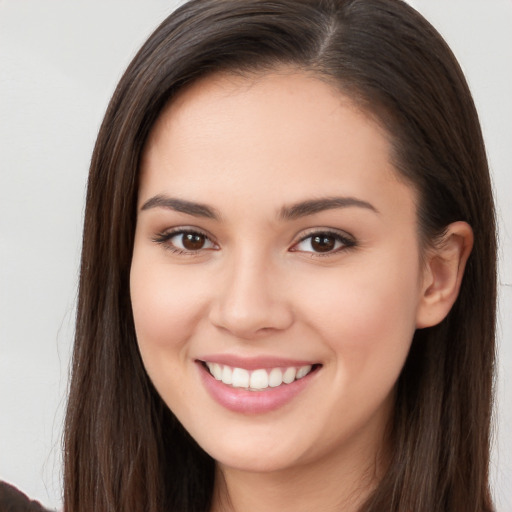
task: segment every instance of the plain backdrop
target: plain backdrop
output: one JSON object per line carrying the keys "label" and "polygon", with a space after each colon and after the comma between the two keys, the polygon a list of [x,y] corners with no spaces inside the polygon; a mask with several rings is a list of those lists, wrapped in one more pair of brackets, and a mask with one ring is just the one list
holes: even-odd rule
{"label": "plain backdrop", "polygon": [[[16,484],[31,496],[54,508],[61,507],[61,441],[70,352],[72,344],[82,220],[87,172],[94,141],[107,103],[126,65],[147,36],[179,2],[156,0],[122,1],[0,0],[0,478]],[[467,75],[481,118],[495,187],[501,238],[499,357],[495,422],[496,432],[492,462],[492,478],[498,512],[512,512],[512,182],[512,0],[411,0],[412,4],[432,22],[448,41]]]}

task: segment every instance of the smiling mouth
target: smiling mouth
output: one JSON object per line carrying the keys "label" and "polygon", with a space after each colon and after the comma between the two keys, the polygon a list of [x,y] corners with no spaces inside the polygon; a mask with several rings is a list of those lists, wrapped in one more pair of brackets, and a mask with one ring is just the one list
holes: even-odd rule
{"label": "smiling mouth", "polygon": [[299,366],[292,366],[284,368],[278,367],[267,369],[260,369],[250,370],[212,362],[201,361],[202,364],[215,379],[233,388],[239,388],[251,391],[262,391],[271,388],[275,388],[292,383],[305,377],[317,369],[322,365],[318,364]]}

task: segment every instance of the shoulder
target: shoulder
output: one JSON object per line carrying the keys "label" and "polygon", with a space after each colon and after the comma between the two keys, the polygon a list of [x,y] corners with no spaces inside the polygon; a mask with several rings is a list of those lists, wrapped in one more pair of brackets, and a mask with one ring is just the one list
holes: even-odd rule
{"label": "shoulder", "polygon": [[46,509],[38,502],[32,501],[24,494],[15,487],[5,482],[0,481],[0,512],[50,512]]}

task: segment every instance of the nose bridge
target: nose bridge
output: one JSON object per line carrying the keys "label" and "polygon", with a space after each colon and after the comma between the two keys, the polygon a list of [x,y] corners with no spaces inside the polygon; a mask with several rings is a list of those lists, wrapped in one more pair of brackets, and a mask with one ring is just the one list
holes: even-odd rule
{"label": "nose bridge", "polygon": [[236,252],[226,259],[220,281],[221,281],[211,317],[212,321],[216,326],[228,330],[234,335],[241,338],[250,338],[270,330],[282,330],[289,326],[293,320],[291,309],[283,290],[279,288],[279,272],[275,261],[260,248],[256,249],[247,247]]}

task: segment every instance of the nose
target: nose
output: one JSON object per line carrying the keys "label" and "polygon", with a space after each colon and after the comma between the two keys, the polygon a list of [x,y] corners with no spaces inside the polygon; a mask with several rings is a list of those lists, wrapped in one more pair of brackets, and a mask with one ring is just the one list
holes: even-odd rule
{"label": "nose", "polygon": [[220,287],[210,310],[210,321],[218,328],[226,331],[239,339],[251,339],[259,337],[263,334],[287,329],[293,322],[293,311],[277,269],[269,261],[259,260],[253,255],[245,258],[240,256],[236,261],[226,262],[226,267],[219,277]]}

